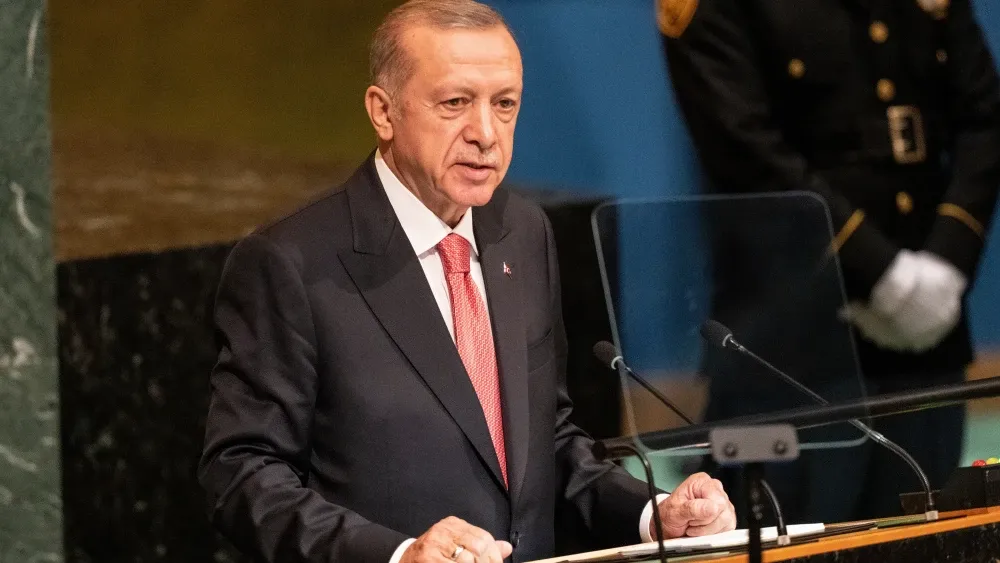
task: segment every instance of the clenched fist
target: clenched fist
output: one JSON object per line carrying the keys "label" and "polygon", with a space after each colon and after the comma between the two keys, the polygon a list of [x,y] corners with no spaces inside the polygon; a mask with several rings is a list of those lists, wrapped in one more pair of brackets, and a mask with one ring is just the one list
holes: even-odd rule
{"label": "clenched fist", "polygon": [[[673,538],[685,536],[703,536],[733,530],[736,524],[735,510],[720,481],[712,478],[707,473],[697,473],[689,477],[676,488],[668,498],[659,503],[658,508],[663,526],[664,538]],[[651,521],[650,525],[651,537],[656,538],[655,530]]]}

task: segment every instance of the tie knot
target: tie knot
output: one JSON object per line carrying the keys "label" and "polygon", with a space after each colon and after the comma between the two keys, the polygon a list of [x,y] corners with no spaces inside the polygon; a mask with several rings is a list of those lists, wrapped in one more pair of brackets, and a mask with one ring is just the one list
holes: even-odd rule
{"label": "tie knot", "polygon": [[441,257],[444,269],[446,274],[459,273],[466,273],[470,271],[470,245],[468,241],[458,234],[453,233],[448,235],[438,243],[437,248]]}

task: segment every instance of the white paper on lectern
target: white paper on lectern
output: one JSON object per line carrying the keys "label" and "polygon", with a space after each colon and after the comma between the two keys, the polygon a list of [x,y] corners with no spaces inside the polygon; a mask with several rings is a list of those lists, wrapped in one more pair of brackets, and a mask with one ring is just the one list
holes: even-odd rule
{"label": "white paper on lectern", "polygon": [[[739,529],[712,535],[699,537],[685,537],[663,541],[665,549],[676,549],[680,548],[689,549],[718,548],[741,546],[746,545],[749,540],[748,529]],[[800,524],[788,526],[788,535],[793,537],[822,532],[826,529],[824,523],[816,524]],[[630,556],[634,555],[653,554],[657,553],[656,541],[617,549],[619,553]],[[764,527],[761,532],[762,541],[776,540],[777,534],[776,527]]]}
{"label": "white paper on lectern", "polygon": [[[669,552],[735,547],[747,545],[749,536],[747,529],[740,529],[707,536],[695,537],[686,537],[667,540],[663,542],[664,548]],[[605,559],[616,556],[625,557],[639,557],[657,554],[656,541],[640,544],[535,561],[530,563],[585,563],[592,560]],[[794,537],[817,533],[825,532],[825,525],[821,523],[797,524],[787,526],[789,536]],[[774,540],[777,536],[776,527],[767,527],[762,529],[762,537],[764,541]]]}

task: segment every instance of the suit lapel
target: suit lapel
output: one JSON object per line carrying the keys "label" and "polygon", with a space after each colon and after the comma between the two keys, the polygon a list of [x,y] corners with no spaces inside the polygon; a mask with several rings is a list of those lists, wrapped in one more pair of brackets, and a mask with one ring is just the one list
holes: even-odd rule
{"label": "suit lapel", "polygon": [[512,500],[516,502],[524,481],[529,440],[529,417],[526,346],[521,310],[522,304],[517,289],[516,277],[517,265],[513,260],[517,255],[512,238],[506,238],[510,227],[503,221],[508,193],[504,190],[498,190],[488,205],[474,209],[474,226],[489,306],[500,379],[509,487]]}
{"label": "suit lapel", "polygon": [[428,285],[424,272],[392,209],[375,172],[373,161],[370,157],[362,169],[362,181],[352,182],[347,189],[354,239],[354,250],[340,253],[341,261],[377,319],[469,440],[498,483],[503,486],[502,476],[480,403]]}

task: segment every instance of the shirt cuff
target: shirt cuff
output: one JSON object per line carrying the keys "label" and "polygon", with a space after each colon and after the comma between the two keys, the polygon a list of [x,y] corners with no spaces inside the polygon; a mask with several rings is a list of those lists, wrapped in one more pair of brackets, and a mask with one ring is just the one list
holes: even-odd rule
{"label": "shirt cuff", "polygon": [[[640,537],[643,543],[655,542],[655,538],[650,535],[650,523],[653,517],[653,503],[648,501],[640,516],[639,529]],[[671,495],[668,494],[660,494],[655,498],[657,506]],[[396,563],[394,560],[390,563]]]}
{"label": "shirt cuff", "polygon": [[415,538],[411,538],[404,541],[400,544],[394,552],[390,559],[388,563],[399,563],[404,553],[409,546],[413,544],[416,540]]}

